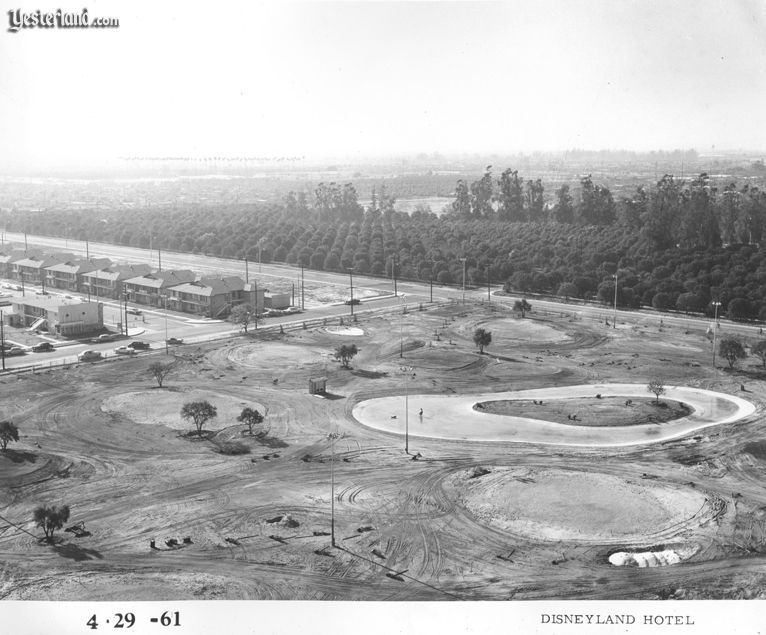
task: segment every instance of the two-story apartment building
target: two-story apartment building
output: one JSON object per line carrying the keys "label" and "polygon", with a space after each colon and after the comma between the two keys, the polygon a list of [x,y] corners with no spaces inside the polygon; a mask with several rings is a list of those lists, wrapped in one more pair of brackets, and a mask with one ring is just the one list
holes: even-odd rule
{"label": "two-story apartment building", "polygon": [[45,271],[47,267],[66,262],[75,259],[74,254],[46,254],[42,256],[34,255],[29,255],[25,258],[17,260],[13,263],[13,277],[21,281],[25,284],[42,285],[46,283]]}
{"label": "two-story apartment building", "polygon": [[15,278],[15,274],[14,263],[32,256],[39,257],[43,257],[43,252],[36,250],[26,250],[19,248],[15,248],[7,245],[2,249],[0,249],[0,278],[9,279]]}
{"label": "two-story apartment building", "polygon": [[152,267],[146,264],[120,265],[114,264],[108,267],[81,274],[81,292],[90,293],[91,297],[117,299],[121,297],[123,292],[123,284],[126,280],[147,275],[152,272]]}
{"label": "two-story apartment building", "polygon": [[163,296],[168,296],[167,288],[195,281],[196,274],[190,270],[168,270],[166,271],[150,273],[146,275],[125,280],[125,289],[128,296],[128,300],[135,303],[159,307],[164,305]]}
{"label": "two-story apartment building", "polygon": [[82,287],[82,274],[102,269],[109,266],[112,262],[107,258],[93,258],[91,259],[77,259],[53,265],[45,268],[46,286],[57,289],[63,289],[73,291],[80,291]]}
{"label": "two-story apartment building", "polygon": [[103,328],[103,304],[99,302],[85,302],[65,299],[55,296],[46,296],[28,295],[24,297],[14,298],[12,304],[14,313],[13,322],[19,326],[35,329],[46,330],[53,334],[64,336],[78,336],[94,332]]}
{"label": "two-story apartment building", "polygon": [[201,315],[208,317],[221,317],[227,315],[233,306],[246,303],[256,307],[259,312],[263,312],[264,302],[264,289],[259,290],[252,284],[246,284],[241,278],[234,276],[225,277],[203,277],[198,280],[167,288],[167,305],[169,309]]}

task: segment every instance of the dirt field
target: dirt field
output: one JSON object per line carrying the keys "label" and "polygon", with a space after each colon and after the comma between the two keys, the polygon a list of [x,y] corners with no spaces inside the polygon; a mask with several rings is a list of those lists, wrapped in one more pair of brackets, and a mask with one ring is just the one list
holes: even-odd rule
{"label": "dirt field", "polygon": [[[4,555],[0,596],[7,599],[117,600],[182,599],[433,600],[733,598],[766,597],[766,430],[762,422],[764,376],[755,361],[747,360],[740,371],[712,370],[705,332],[643,326],[606,329],[605,325],[534,313],[522,320],[495,303],[469,308],[458,304],[405,314],[400,343],[399,314],[365,319],[347,330],[319,328],[270,335],[260,332],[222,344],[177,348],[174,370],[160,390],[146,368],[165,356],[155,354],[61,371],[0,377],[1,417],[17,424],[22,438],[0,455],[0,547]],[[733,394],[757,406],[754,414],[666,441],[617,448],[409,437],[409,456],[401,432],[375,429],[357,422],[352,413],[370,399],[451,396],[587,385],[643,384],[660,375],[669,384]],[[41,543],[31,513],[40,504],[68,504],[72,512],[67,526],[84,521],[88,536],[59,531],[54,545]],[[207,398],[218,410],[203,439],[188,437],[192,424],[179,417],[182,404]],[[589,400],[588,417],[608,425],[625,400]],[[246,405],[266,413],[263,436],[250,436],[236,417]],[[346,337],[360,349],[349,369],[342,369],[331,353]],[[641,425],[654,397],[649,393],[634,402],[638,420],[625,416],[615,431]],[[492,330],[493,342],[481,356],[471,341],[477,326]],[[309,378],[327,377],[327,397],[308,395]],[[335,474],[335,548],[331,548],[331,472]],[[248,454],[226,455],[220,448],[236,441]],[[512,408],[540,409],[526,398]],[[549,425],[573,426],[564,416]]]}

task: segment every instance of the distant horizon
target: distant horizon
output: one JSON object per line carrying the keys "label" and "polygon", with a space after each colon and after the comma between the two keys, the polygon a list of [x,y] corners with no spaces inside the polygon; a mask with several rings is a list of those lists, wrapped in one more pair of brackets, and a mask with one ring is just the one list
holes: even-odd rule
{"label": "distant horizon", "polygon": [[[482,2],[301,1],[288,2],[224,0],[212,7],[170,0],[159,4],[143,0],[90,0],[88,15],[120,20],[116,28],[17,28],[0,27],[0,164],[35,169],[118,161],[120,157],[305,157],[310,161],[363,161],[383,157],[438,153],[449,156],[508,156],[566,152],[566,148],[664,150],[695,148],[700,154],[763,153],[749,148],[766,148],[766,73],[762,33],[766,32],[766,5],[758,0],[675,2],[656,0],[557,0]],[[38,11],[34,0],[19,0],[21,11]]]}

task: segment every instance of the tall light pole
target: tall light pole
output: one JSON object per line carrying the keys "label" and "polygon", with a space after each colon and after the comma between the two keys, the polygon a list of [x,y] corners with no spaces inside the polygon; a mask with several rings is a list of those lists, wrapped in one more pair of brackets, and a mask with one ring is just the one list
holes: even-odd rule
{"label": "tall light pole", "polygon": [[713,337],[713,357],[712,355],[713,363],[713,368],[716,369],[716,346],[718,323],[718,309],[721,305],[721,301],[715,301],[711,303],[715,308],[714,318]]}
{"label": "tall light pole", "polygon": [[617,329],[616,328],[617,314],[617,288],[618,274],[616,269],[614,276],[615,283],[614,294],[614,301],[613,322],[613,328]]}
{"label": "tall light pole", "polygon": [[393,281],[394,293],[395,297],[398,295],[397,290],[396,266],[397,264],[397,257],[394,253],[392,256],[392,277]]}
{"label": "tall light pole", "polygon": [[334,447],[336,439],[340,436],[337,431],[327,435],[331,442],[331,546],[335,547],[335,535],[334,512],[334,506],[335,496],[334,492],[335,486],[334,470],[335,456]]}
{"label": "tall light pole", "polygon": [[491,302],[491,297],[490,276],[490,269],[489,265],[486,265],[487,283],[487,290],[488,302]]}
{"label": "tall light pole", "polygon": [[464,257],[459,259],[462,261],[463,268],[462,275],[462,303],[465,304],[465,291],[466,269],[466,258]]}
{"label": "tall light pole", "polygon": [[410,375],[415,378],[415,373],[412,373],[413,368],[408,366],[401,366],[400,369],[403,374],[405,389],[405,453],[409,454],[408,441],[408,416],[409,412],[408,403],[408,382]]}

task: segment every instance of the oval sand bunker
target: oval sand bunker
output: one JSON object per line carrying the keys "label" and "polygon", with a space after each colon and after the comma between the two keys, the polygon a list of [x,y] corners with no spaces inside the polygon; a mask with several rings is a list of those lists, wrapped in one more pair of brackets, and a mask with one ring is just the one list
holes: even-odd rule
{"label": "oval sand bunker", "polygon": [[606,474],[547,469],[524,469],[494,467],[489,474],[472,478],[472,469],[452,475],[449,483],[464,506],[482,523],[515,534],[539,540],[568,540],[603,543],[638,541],[645,544],[648,539],[665,538],[691,524],[707,519],[708,507],[703,493],[684,488],[674,489],[643,481],[630,481]]}
{"label": "oval sand bunker", "polygon": [[341,336],[350,336],[355,337],[362,336],[365,334],[363,329],[359,327],[348,326],[333,326],[329,327],[325,327],[325,331],[329,334]]}
{"label": "oval sand bunker", "polygon": [[227,426],[238,424],[236,419],[244,407],[248,406],[263,412],[264,408],[261,404],[243,401],[227,395],[207,391],[195,390],[181,392],[158,390],[145,390],[114,395],[104,400],[101,406],[101,411],[122,415],[139,424],[164,425],[173,429],[184,430],[194,429],[193,421],[181,419],[180,411],[184,404],[195,401],[208,400],[217,410],[217,416],[205,423],[203,429],[217,430]]}
{"label": "oval sand bunker", "polygon": [[288,366],[295,367],[326,361],[330,354],[330,352],[298,346],[293,346],[276,342],[269,342],[268,345],[260,344],[245,344],[234,348],[229,352],[228,357],[231,361],[246,367],[257,368],[283,368]]}

